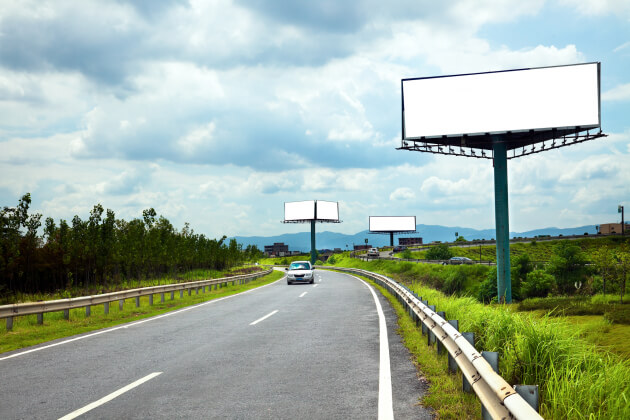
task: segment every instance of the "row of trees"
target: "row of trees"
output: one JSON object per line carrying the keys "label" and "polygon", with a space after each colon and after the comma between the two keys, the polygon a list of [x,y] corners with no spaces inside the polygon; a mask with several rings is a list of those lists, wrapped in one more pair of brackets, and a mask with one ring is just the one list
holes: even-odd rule
{"label": "row of trees", "polygon": [[[531,261],[529,255],[523,254],[515,258],[511,265],[512,297],[517,300],[533,297],[544,297],[550,294],[562,295],[608,293],[618,293],[622,302],[625,293],[627,276],[630,272],[630,248],[627,243],[623,243],[616,247],[603,246],[597,249],[590,260],[580,248],[569,241],[563,241],[554,247],[550,261],[544,266],[538,266]],[[479,292],[479,300],[488,301],[497,296],[496,283],[496,269],[488,273],[487,279],[482,285]]]}
{"label": "row of trees", "polygon": [[43,236],[39,236],[42,214],[28,214],[31,198],[27,192],[21,199],[16,207],[4,207],[0,212],[0,296],[17,292],[40,293],[75,287],[91,288],[101,286],[110,287],[129,280],[156,277],[169,274],[174,276],[193,269],[224,270],[258,258],[263,254],[254,245],[244,249],[233,239],[227,242],[225,235],[220,239],[211,239],[192,230],[187,222],[179,232],[164,216],[158,216],[153,208],[144,210],[141,218],[128,221],[116,218],[114,212],[97,203],[93,208],[87,221],[76,216],[69,222],[61,219],[58,224],[51,218],[46,218],[43,224]]}

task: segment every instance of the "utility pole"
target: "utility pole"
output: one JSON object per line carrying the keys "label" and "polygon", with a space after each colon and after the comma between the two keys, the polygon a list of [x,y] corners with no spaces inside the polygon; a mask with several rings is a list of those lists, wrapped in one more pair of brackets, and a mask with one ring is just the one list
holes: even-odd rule
{"label": "utility pole", "polygon": [[625,234],[625,230],[624,211],[624,206],[620,205],[618,207],[618,213],[621,213],[621,232],[623,236]]}

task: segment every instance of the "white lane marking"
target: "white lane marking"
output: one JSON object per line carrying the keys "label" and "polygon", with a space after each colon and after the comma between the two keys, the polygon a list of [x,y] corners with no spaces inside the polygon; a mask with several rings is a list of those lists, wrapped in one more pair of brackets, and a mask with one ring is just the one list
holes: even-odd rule
{"label": "white lane marking", "polygon": [[270,313],[249,324],[250,325],[255,325],[260,322],[270,317],[278,312],[280,310],[275,310]]}
{"label": "white lane marking", "polygon": [[319,286],[317,285],[319,284],[314,284],[313,286],[314,288]]}
{"label": "white lane marking", "polygon": [[303,292],[300,296],[299,294],[299,298],[300,298],[306,295],[308,292]]}
{"label": "white lane marking", "polygon": [[73,419],[106,403],[123,394],[136,387],[148,381],[161,374],[163,372],[155,372],[151,374],[144,377],[108,395],[69,414],[60,418],[59,420],[69,420]]}
{"label": "white lane marking", "polygon": [[380,351],[379,374],[379,389],[378,420],[394,420],[391,376],[391,372],[388,340],[387,331],[387,327],[383,311],[379,300],[372,286],[356,276],[350,276],[359,280],[370,290],[375,302],[379,319],[379,333]]}
{"label": "white lane marking", "polygon": [[125,329],[148,322],[178,314],[224,300],[249,293],[272,285],[286,279],[286,275],[280,279],[269,284],[252,289],[239,293],[212,300],[161,315],[134,322],[89,334],[84,335],[56,343],[24,351],[0,358],[0,361],[16,357],[65,344],[103,334],[121,329]]}

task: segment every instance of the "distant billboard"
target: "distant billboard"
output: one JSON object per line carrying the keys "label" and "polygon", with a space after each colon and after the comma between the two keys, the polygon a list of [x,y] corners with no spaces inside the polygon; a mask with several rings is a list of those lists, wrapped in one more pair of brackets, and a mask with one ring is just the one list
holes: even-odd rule
{"label": "distant billboard", "polygon": [[369,216],[369,232],[412,232],[416,230],[416,220],[415,216]]}
{"label": "distant billboard", "polygon": [[311,220],[315,218],[315,204],[314,200],[307,200],[309,201],[289,202],[284,202],[284,221]]}
{"label": "distant billboard", "polygon": [[317,200],[316,203],[317,209],[316,214],[318,220],[332,220],[336,221],[339,220],[339,215],[338,204],[337,202],[333,202]]}
{"label": "distant billboard", "polygon": [[307,200],[309,201],[287,202],[284,203],[284,222],[297,221],[314,220],[339,221],[338,202]]}
{"label": "distant billboard", "polygon": [[434,77],[407,79],[402,80],[403,139],[434,139],[446,136],[470,136],[521,132],[535,130],[560,130],[564,133],[582,131],[600,126],[600,63],[586,63],[573,65]]}

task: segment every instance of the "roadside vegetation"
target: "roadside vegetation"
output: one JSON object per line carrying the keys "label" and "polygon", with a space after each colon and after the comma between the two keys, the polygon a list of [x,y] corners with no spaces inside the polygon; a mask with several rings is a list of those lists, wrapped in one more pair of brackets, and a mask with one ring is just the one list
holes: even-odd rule
{"label": "roadside vegetation", "polygon": [[187,224],[179,231],[165,217],[159,216],[153,208],[142,211],[142,217],[128,221],[116,218],[113,210],[105,209],[99,204],[94,206],[87,221],[76,216],[69,222],[62,220],[56,222],[48,216],[42,224],[42,214],[29,212],[32,197],[27,193],[20,200],[16,207],[4,207],[0,209],[0,304],[14,303],[24,294],[68,293],[68,297],[72,295],[90,295],[123,288],[135,287],[148,279],[190,280],[187,273],[202,272],[208,273],[224,271],[261,257],[262,253],[253,245],[244,249],[234,240],[227,241],[225,236],[219,239],[211,239],[197,233]]}
{"label": "roadside vegetation", "polygon": [[[492,276],[492,269],[484,266],[445,266],[389,261],[361,261],[344,255],[335,259],[335,266],[362,268],[387,275],[406,285],[440,310],[445,311],[448,319],[459,319],[461,331],[475,332],[476,349],[500,352],[500,374],[510,383],[539,384],[541,394],[541,413],[543,417],[553,419],[603,419],[630,418],[630,361],[622,354],[616,354],[591,341],[595,331],[601,323],[592,319],[583,327],[573,319],[568,319],[555,311],[556,306],[551,310],[519,311],[516,305],[485,304],[465,291],[473,282],[483,283],[486,276]],[[623,305],[619,303],[610,303],[610,297],[590,297],[590,305]],[[604,320],[611,327],[623,327],[627,325],[612,323]],[[562,290],[563,279],[556,291]],[[574,294],[581,292],[574,287]]]}
{"label": "roadside vegetation", "polygon": [[190,296],[185,292],[182,299],[176,292],[173,301],[168,294],[163,304],[159,299],[154,299],[154,304],[150,306],[148,297],[141,297],[140,302],[140,307],[135,307],[135,299],[127,299],[124,304],[123,311],[119,311],[117,305],[112,305],[108,314],[104,313],[103,304],[91,307],[91,315],[86,317],[84,308],[70,310],[69,320],[64,320],[62,312],[53,312],[44,314],[44,325],[38,325],[36,315],[21,316],[14,319],[13,330],[9,332],[0,327],[0,353],[23,348],[53,340],[143,319],[222,297],[239,293],[271,283],[281,278],[284,274],[279,271],[274,271],[270,274],[242,285],[237,284],[233,286],[229,284],[225,287],[197,294],[194,290]]}

